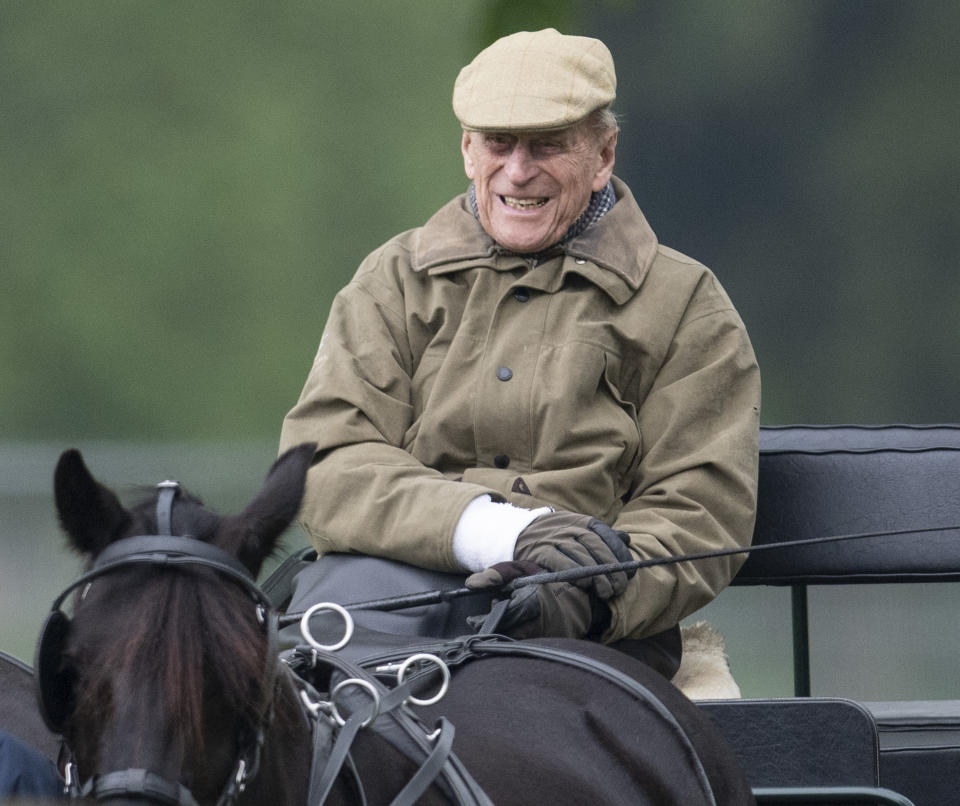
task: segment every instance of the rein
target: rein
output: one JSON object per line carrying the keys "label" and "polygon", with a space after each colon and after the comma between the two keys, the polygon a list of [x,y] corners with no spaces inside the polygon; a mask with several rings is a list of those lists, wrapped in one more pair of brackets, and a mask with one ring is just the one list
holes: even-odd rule
{"label": "rein", "polygon": [[[766,544],[647,559],[572,568],[556,572],[543,572],[517,578],[499,588],[502,593],[509,594],[524,586],[562,582],[571,582],[595,576],[617,572],[630,572],[652,567],[719,558],[771,550],[902,535],[938,532],[960,531],[960,525],[918,528],[914,527],[888,530],[825,536]],[[489,593],[488,589],[461,588],[427,591],[352,603],[344,606],[346,610],[369,610],[387,612],[420,606],[443,603],[467,596]],[[299,621],[303,616],[304,612],[293,612],[279,617],[281,626]]]}

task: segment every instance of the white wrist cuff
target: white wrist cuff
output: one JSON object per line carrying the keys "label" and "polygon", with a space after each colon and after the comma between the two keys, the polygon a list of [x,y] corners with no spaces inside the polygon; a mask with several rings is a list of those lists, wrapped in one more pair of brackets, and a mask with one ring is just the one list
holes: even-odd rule
{"label": "white wrist cuff", "polygon": [[460,516],[453,538],[453,552],[455,560],[468,572],[477,572],[499,562],[512,560],[517,538],[522,530],[536,518],[551,511],[549,506],[531,510],[504,503],[493,502],[490,495],[482,495],[469,503]]}

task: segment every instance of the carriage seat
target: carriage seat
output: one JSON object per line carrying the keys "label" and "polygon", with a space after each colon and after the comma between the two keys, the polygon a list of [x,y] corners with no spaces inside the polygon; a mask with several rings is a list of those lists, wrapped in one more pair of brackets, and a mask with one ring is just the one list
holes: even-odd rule
{"label": "carriage seat", "polygon": [[[790,588],[794,639],[794,692],[797,698],[810,696],[809,622],[807,612],[807,589],[809,585],[960,582],[960,529],[939,528],[960,525],[960,425],[819,426],[761,427],[759,493],[754,545],[759,545],[844,534],[871,534],[868,538],[751,554],[732,585],[772,585]],[[956,772],[960,767],[960,699],[946,701],[861,703],[873,719],[879,736],[879,784],[908,796],[918,806],[956,802]],[[815,734],[810,739],[815,744],[824,740]]]}

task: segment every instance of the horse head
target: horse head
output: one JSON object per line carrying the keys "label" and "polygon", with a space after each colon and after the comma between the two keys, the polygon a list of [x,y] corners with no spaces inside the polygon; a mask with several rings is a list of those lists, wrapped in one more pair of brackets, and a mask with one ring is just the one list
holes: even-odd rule
{"label": "horse head", "polygon": [[[133,801],[152,800],[175,806],[226,804],[236,796],[259,765],[266,732],[283,728],[275,716],[278,697],[295,698],[277,669],[275,621],[254,579],[299,509],[314,445],[293,447],[275,462],[259,492],[239,515],[220,517],[174,482],[165,482],[144,501],[126,509],[114,493],[91,475],[78,451],[67,451],[59,458],[54,481],[56,508],[71,547],[85,558],[86,573],[56,600],[38,646],[36,669],[41,706],[49,726],[62,734],[69,752],[68,783],[85,796]],[[72,619],[60,610],[61,601],[76,590]]]}

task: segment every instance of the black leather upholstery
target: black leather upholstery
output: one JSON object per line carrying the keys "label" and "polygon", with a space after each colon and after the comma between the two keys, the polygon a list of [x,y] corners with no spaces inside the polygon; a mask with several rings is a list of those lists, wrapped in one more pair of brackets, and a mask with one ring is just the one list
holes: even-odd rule
{"label": "black leather upholstery", "polygon": [[698,704],[711,718],[734,749],[746,772],[751,787],[877,786],[879,781],[879,756],[877,731],[872,716],[864,707],[850,700],[805,698],[777,700],[731,700],[703,701]]}
{"label": "black leather upholstery", "polygon": [[862,426],[770,426],[761,428],[759,498],[754,540],[756,545],[842,534],[879,533],[903,529],[900,534],[756,553],[749,558],[732,584],[753,585],[820,584],[960,580],[960,426]]}
{"label": "black leather upholstery", "polygon": [[880,743],[882,783],[911,798],[917,806],[950,804],[958,801],[957,778],[960,768],[960,700],[939,701],[887,702],[863,703],[871,712],[877,725]]}

